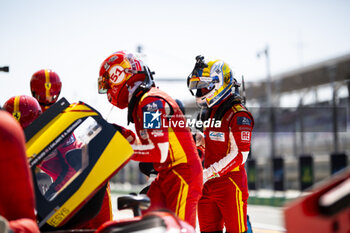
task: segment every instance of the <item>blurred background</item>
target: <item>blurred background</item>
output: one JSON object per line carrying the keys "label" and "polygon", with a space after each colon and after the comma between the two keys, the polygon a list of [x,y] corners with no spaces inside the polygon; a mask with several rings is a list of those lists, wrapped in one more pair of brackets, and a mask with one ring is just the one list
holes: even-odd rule
{"label": "blurred background", "polygon": [[[114,51],[125,50],[142,53],[145,61],[155,73],[155,84],[175,98],[183,101],[190,117],[197,111],[194,99],[187,89],[186,79],[193,68],[196,56],[200,54],[209,59],[221,59],[227,62],[235,72],[238,81],[244,74],[246,105],[255,117],[255,124],[251,152],[247,165],[251,204],[281,206],[288,200],[300,195],[307,188],[347,166],[350,150],[349,118],[350,40],[350,21],[348,17],[350,2],[345,0],[277,1],[205,0],[149,1],[133,0],[70,1],[18,0],[8,1],[2,0],[0,11],[0,106],[12,96],[23,94],[30,95],[29,81],[33,73],[41,69],[52,69],[58,73],[63,83],[61,95],[71,102],[83,101],[96,109],[110,122],[117,123],[132,129],[132,125],[127,126],[126,111],[113,108],[106,96],[97,94],[97,81],[100,63]],[[145,184],[146,180],[138,171],[137,163],[130,162],[113,180],[113,190],[128,190]]]}

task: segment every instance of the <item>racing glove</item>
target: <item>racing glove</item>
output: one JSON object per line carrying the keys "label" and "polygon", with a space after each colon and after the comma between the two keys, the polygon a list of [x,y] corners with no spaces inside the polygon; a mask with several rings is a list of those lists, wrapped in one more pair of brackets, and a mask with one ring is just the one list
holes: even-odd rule
{"label": "racing glove", "polygon": [[134,132],[121,126],[116,124],[112,124],[127,140],[130,144],[134,144],[136,140],[136,136]]}
{"label": "racing glove", "polygon": [[220,177],[219,173],[217,172],[213,166],[211,166],[203,170],[203,184],[207,182],[209,180],[213,179],[217,177]]}

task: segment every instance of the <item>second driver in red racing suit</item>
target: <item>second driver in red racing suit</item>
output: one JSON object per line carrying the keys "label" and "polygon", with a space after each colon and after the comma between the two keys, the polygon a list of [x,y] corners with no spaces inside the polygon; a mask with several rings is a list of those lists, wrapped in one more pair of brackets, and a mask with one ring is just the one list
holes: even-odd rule
{"label": "second driver in red racing suit", "polygon": [[150,210],[164,208],[171,210],[181,219],[186,221],[194,227],[196,223],[197,204],[201,195],[202,183],[202,168],[190,130],[185,124],[186,120],[177,103],[169,96],[165,93],[154,87],[152,77],[147,66],[143,65],[142,61],[134,55],[123,51],[119,51],[109,56],[102,64],[100,69],[99,86],[99,93],[107,93],[108,98],[111,103],[121,109],[128,107],[128,115],[129,121],[134,122],[137,135],[139,139],[139,143],[133,145],[134,153],[132,159],[137,161],[146,162],[152,162],[158,173],[157,178],[153,181],[147,194],[151,200],[151,205]]}
{"label": "second driver in red racing suit", "polygon": [[247,208],[248,192],[247,177],[244,165],[247,159],[250,150],[251,136],[254,123],[251,113],[243,106],[238,91],[239,85],[234,77],[232,72],[228,65],[222,61],[218,60],[212,61],[205,63],[203,57],[199,56],[195,67],[188,79],[188,86],[190,90],[196,89],[196,100],[199,105],[207,107],[205,119],[215,121],[215,123],[204,129],[205,143],[204,169],[203,174],[204,181],[203,194],[199,202],[198,208],[199,216],[198,214],[200,228],[201,232],[222,232],[225,225],[226,232],[245,232],[248,230],[247,225]]}

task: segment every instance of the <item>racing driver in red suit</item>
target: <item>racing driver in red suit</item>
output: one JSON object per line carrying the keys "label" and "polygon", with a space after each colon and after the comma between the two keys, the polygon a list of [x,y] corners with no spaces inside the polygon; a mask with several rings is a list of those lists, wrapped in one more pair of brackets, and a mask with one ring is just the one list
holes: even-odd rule
{"label": "racing driver in red suit", "polygon": [[[54,192],[60,189],[76,171],[68,163],[65,158],[65,154],[70,151],[81,147],[80,143],[76,139],[73,133],[65,142],[60,145],[58,149],[54,151],[55,154],[50,155],[44,162],[41,167],[41,169],[51,176],[57,185],[49,186],[53,188],[48,190],[46,196],[49,197]],[[44,112],[57,101],[61,91],[62,83],[58,74],[54,71],[50,69],[41,69],[33,74],[30,81],[30,88],[33,97],[37,99],[43,112]],[[102,224],[107,221],[112,220],[113,217],[112,212],[111,198],[109,185],[108,184],[104,196],[101,208],[97,216],[83,224],[75,227],[77,228],[86,229],[97,229]],[[62,156],[56,156],[59,152]]]}
{"label": "racing driver in red suit", "polygon": [[131,140],[131,143],[138,142],[133,144],[134,154],[131,159],[142,162],[152,162],[158,173],[157,178],[153,181],[147,194],[151,200],[151,205],[150,210],[162,208],[166,208],[172,211],[181,219],[186,221],[194,227],[196,223],[197,204],[201,195],[202,185],[202,168],[190,130],[184,124],[186,120],[177,103],[169,96],[154,86],[152,75],[148,67],[143,64],[142,60],[138,58],[133,54],[124,51],[120,51],[111,55],[104,60],[100,68],[99,87],[99,93],[107,93],[108,99],[111,103],[121,109],[128,107],[128,121],[135,123],[135,127],[139,140]]}
{"label": "racing driver in red suit", "polygon": [[220,60],[211,61],[205,64],[203,56],[196,56],[197,62],[193,71],[188,78],[188,86],[191,92],[195,90],[196,100],[199,105],[207,108],[207,116],[204,118],[222,122],[219,124],[212,124],[208,127],[204,129],[205,141],[205,152],[203,176],[204,180],[203,195],[198,204],[199,222],[201,232],[222,232],[225,225],[226,232],[247,232],[247,206],[248,192],[247,177],[244,165],[247,159],[250,150],[251,134],[254,123],[251,113],[243,106],[238,89],[239,85],[234,77],[230,67],[224,62]]}

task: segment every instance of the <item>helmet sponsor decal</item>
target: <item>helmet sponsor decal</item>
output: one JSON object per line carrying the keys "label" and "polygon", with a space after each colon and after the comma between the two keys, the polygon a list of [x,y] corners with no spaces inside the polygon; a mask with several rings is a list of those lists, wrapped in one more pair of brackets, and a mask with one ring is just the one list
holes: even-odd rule
{"label": "helmet sponsor decal", "polygon": [[13,106],[13,112],[12,114],[17,121],[20,122],[21,114],[19,107],[20,105],[20,96],[16,96],[14,99]]}
{"label": "helmet sponsor decal", "polygon": [[[215,73],[219,75],[221,73],[222,69],[223,62],[221,61],[217,61],[219,62],[214,63],[212,69]],[[212,73],[211,76],[213,76]]]}
{"label": "helmet sponsor decal", "polygon": [[19,122],[21,117],[21,113],[18,111],[14,111],[12,114],[15,119]]}
{"label": "helmet sponsor decal", "polygon": [[115,84],[118,84],[122,82],[125,78],[125,72],[123,67],[118,65],[116,65],[112,67],[109,72],[110,77],[110,81]]}
{"label": "helmet sponsor decal", "polygon": [[118,59],[118,56],[116,55],[114,56],[113,56],[103,65],[105,66],[103,66],[106,71],[110,68],[110,63],[111,63],[117,59]]}
{"label": "helmet sponsor decal", "polygon": [[110,65],[107,63],[105,63],[104,66],[103,66],[106,71],[110,68]]}
{"label": "helmet sponsor decal", "polygon": [[132,70],[135,71],[142,70],[142,66],[141,62],[142,63],[141,59],[136,56],[133,54],[127,54],[126,59],[129,63],[131,67]]}
{"label": "helmet sponsor decal", "polygon": [[46,90],[51,88],[51,83],[50,82],[46,82],[45,84],[45,88]]}
{"label": "helmet sponsor decal", "polygon": [[45,85],[44,83],[45,89],[45,99],[48,101],[50,101],[49,97],[51,96],[50,93],[51,86],[50,77],[50,70],[46,69],[45,69]]}
{"label": "helmet sponsor decal", "polygon": [[111,63],[117,59],[118,59],[118,56],[116,55],[114,56],[113,56],[109,59],[107,63]]}

